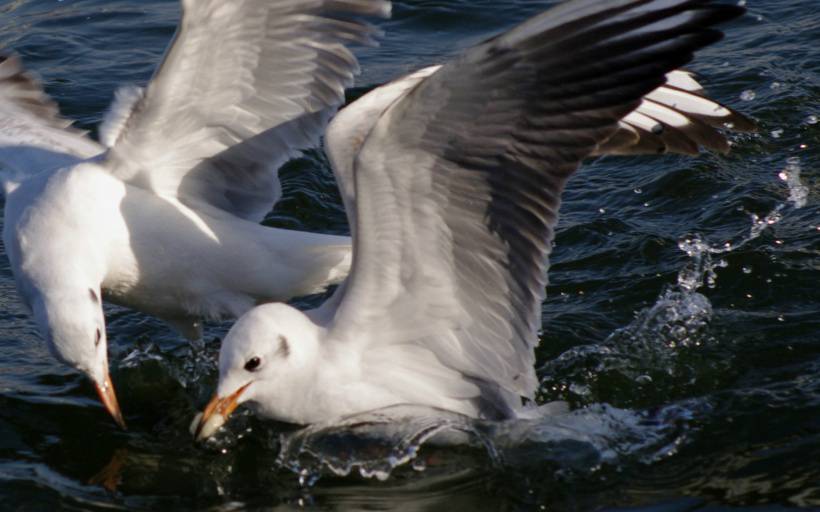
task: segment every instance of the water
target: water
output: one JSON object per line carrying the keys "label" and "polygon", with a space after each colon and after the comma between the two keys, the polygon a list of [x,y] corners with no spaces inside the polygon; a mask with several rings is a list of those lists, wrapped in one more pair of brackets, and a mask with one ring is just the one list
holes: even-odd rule
{"label": "water", "polygon": [[[717,510],[747,506],[761,511],[820,506],[820,291],[820,212],[817,203],[820,132],[820,24],[814,0],[756,0],[746,2],[751,14],[731,26],[727,40],[701,53],[691,68],[701,74],[710,94],[754,117],[762,125],[759,134],[736,136],[731,156],[606,158],[586,166],[574,177],[564,197],[538,356],[541,403],[563,401],[547,419],[487,425],[452,416],[412,420],[401,410],[360,418],[347,428],[318,426],[302,431],[239,414],[215,440],[198,447],[190,440],[187,425],[213,389],[216,342],[228,326],[209,326],[206,347],[194,352],[161,322],[119,308],[107,309],[114,380],[131,430],[121,433],[99,407],[91,385],[53,362],[17,301],[6,258],[0,260],[0,498],[4,509],[287,510],[306,507],[330,510]],[[174,29],[178,10],[176,0],[7,0],[0,2],[0,46],[13,48],[41,75],[66,114],[93,131],[118,84],[146,82]],[[381,47],[361,50],[363,73],[351,98],[390,78],[436,62],[554,3],[546,0],[419,0],[395,2],[394,18],[382,24],[387,34]],[[324,157],[311,152],[284,169],[285,198],[268,220],[271,225],[345,233],[347,224]],[[455,435],[467,443],[450,446]]]}

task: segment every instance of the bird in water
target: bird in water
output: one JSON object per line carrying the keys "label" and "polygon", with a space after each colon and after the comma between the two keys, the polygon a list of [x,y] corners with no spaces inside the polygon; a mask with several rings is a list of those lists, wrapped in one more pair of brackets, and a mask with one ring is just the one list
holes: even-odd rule
{"label": "bird in water", "polygon": [[52,354],[60,361],[86,374],[93,382],[103,404],[119,425],[125,424],[109,374],[103,299],[150,314],[171,323],[189,338],[201,337],[201,319],[235,318],[259,304],[314,293],[342,280],[350,268],[350,238],[270,228],[258,224],[281,196],[278,168],[300,150],[316,145],[359,68],[348,44],[369,44],[379,32],[363,20],[389,15],[390,3],[382,0],[181,0],[182,16],[175,36],[147,88],[122,88],[100,127],[99,143],[69,125],[16,57],[5,55],[0,63],[0,161],[5,199],[4,240],[20,296],[32,314]]}
{"label": "bird in water", "polygon": [[713,26],[743,14],[741,7],[702,0],[571,0],[471,49],[442,66],[430,68],[372,91],[339,113],[328,127],[325,144],[345,205],[353,239],[353,264],[347,279],[321,307],[303,312],[285,304],[262,304],[239,318],[220,347],[217,393],[191,426],[199,440],[211,436],[240,404],[247,403],[261,416],[295,424],[334,422],[351,415],[401,404],[420,405],[455,412],[471,417],[498,420],[532,415],[537,379],[533,368],[547,268],[563,187],[584,159],[596,155],[653,151],[696,152],[699,146],[728,150],[726,140],[714,129],[727,122],[741,129],[752,127],[745,118],[704,98],[692,76],[676,69],[692,60],[694,51],[720,40],[723,34]]}

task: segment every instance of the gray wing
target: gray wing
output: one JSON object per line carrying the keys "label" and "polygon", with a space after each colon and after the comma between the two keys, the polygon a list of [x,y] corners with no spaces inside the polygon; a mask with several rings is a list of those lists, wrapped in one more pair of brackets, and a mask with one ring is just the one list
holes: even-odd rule
{"label": "gray wing", "polygon": [[[741,114],[707,97],[703,89],[690,71],[676,70],[666,74],[666,83],[644,96],[638,107],[620,120],[617,131],[607,140],[598,145],[591,156],[673,153],[696,155],[702,147],[725,154],[729,149],[729,143],[722,131],[748,132],[757,130],[755,123]],[[326,147],[353,228],[355,228],[355,195],[353,174],[354,160],[360,150],[366,136],[388,107],[442,67],[438,65],[422,69],[376,88],[340,111],[329,125],[326,135]]]}
{"label": "gray wing", "polygon": [[620,155],[674,153],[697,156],[701,147],[726,154],[730,148],[728,141],[722,132],[726,130],[741,132],[756,131],[755,123],[739,113],[706,97],[703,89],[690,72],[675,70],[667,74],[666,83],[645,96],[638,108],[620,121],[618,131],[608,140],[597,148],[593,155]]}
{"label": "gray wing", "polygon": [[0,55],[0,166],[17,174],[35,173],[46,169],[63,167],[100,154],[104,149],[87,137],[83,131],[73,128],[71,122],[61,117],[56,103],[47,96],[38,80],[24,69],[18,57]]}
{"label": "gray wing", "polygon": [[499,37],[479,45],[419,83],[385,111],[366,136],[352,169],[356,207],[353,269],[347,281],[332,301],[338,306],[328,320],[328,337],[341,343],[366,344],[374,351],[386,344],[425,348],[437,361],[471,381],[485,384],[482,389],[495,388],[502,406],[515,407],[521,396],[532,397],[537,384],[532,365],[546,280],[545,270],[564,184],[581,162],[617,131],[619,121],[638,106],[643,96],[665,83],[665,74],[691,60],[693,51],[720,39],[721,33],[707,27],[741,14],[741,8],[691,0],[578,0],[567,2]]}
{"label": "gray wing", "polygon": [[329,125],[325,137],[325,146],[344,204],[352,235],[356,227],[356,199],[355,182],[353,174],[355,160],[372,128],[390,106],[424,80],[440,69],[440,64],[419,70],[411,74],[392,81],[374,89],[340,111]]}
{"label": "gray wing", "polygon": [[369,43],[377,31],[358,19],[363,16],[388,16],[391,4],[385,0],[182,0],[182,16],[178,31],[158,71],[144,92],[132,89],[121,95],[108,118],[102,139],[111,146],[106,164],[114,175],[162,195],[176,198],[192,208],[214,207],[248,219],[259,220],[272,208],[280,193],[277,169],[300,150],[317,144],[329,118],[344,99],[344,89],[351,84],[359,65],[346,44]]}

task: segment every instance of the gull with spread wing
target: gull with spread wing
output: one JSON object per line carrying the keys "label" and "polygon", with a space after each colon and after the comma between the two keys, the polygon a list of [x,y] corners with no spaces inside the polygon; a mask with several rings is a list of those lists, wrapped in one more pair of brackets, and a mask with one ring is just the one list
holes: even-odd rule
{"label": "gull with spread wing", "polygon": [[124,423],[109,375],[103,299],[161,317],[192,338],[200,336],[200,318],[237,317],[257,304],[313,293],[343,279],[350,266],[349,238],[274,229],[258,224],[281,196],[277,168],[300,151],[317,143],[359,67],[347,44],[369,43],[377,31],[361,19],[388,16],[391,3],[383,0],[181,0],[182,14],[177,32],[148,87],[122,89],[100,128],[100,144],[71,128],[15,56],[0,60],[0,157],[5,195],[4,241],[20,294],[55,357],[91,377],[105,407],[122,427]]}
{"label": "gull with spread wing", "polygon": [[[655,107],[641,99],[666,83],[669,93],[685,99],[700,91],[687,74],[672,71],[690,61],[694,51],[722,38],[713,25],[740,16],[743,8],[703,0],[572,0],[470,50],[443,66],[373,91],[340,113],[327,129],[326,144],[353,231],[353,263],[350,275],[330,299],[318,309],[303,312],[284,304],[261,305],[240,318],[222,343],[217,394],[197,420],[196,436],[204,439],[217,430],[240,403],[249,403],[263,416],[298,424],[334,421],[349,415],[399,404],[419,404],[481,418],[498,419],[517,417],[533,397],[537,384],[533,365],[546,279],[544,274],[564,185],[585,158],[620,147],[629,152]],[[679,129],[671,144],[685,144]],[[643,119],[633,113],[644,107]]]}

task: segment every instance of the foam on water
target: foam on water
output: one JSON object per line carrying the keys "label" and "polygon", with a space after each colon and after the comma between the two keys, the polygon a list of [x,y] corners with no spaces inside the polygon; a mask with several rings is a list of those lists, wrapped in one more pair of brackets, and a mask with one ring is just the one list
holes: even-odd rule
{"label": "foam on water", "polygon": [[[462,463],[465,457],[471,457],[471,465],[514,469],[541,468],[548,464],[556,474],[566,478],[594,474],[605,466],[619,466],[630,462],[651,463],[674,454],[694,430],[690,423],[694,416],[705,414],[706,402],[690,401],[651,411],[631,411],[604,404],[598,404],[577,410],[546,414],[538,418],[496,422],[480,421],[449,412],[417,406],[398,406],[353,416],[335,425],[316,425],[294,432],[281,435],[278,464],[294,472],[303,486],[312,487],[325,475],[344,476],[356,474],[362,477],[386,480],[397,470],[425,471],[438,465]],[[438,457],[437,450],[447,450],[446,456]],[[453,448],[457,445],[461,447],[459,453]]]}

